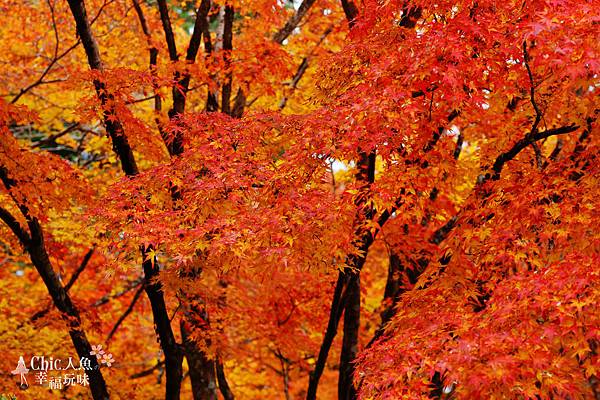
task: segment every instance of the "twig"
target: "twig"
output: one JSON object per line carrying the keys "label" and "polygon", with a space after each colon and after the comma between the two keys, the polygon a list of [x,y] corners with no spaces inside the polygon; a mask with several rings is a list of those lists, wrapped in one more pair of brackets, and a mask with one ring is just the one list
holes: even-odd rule
{"label": "twig", "polygon": [[87,266],[95,250],[95,244],[93,247],[89,249],[82,260],[82,261],[77,269],[73,274],[66,285],[65,286],[65,291],[69,291],[78,278],[79,276]]}
{"label": "twig", "polygon": [[143,277],[139,277],[139,278],[131,282],[130,281],[130,285],[121,291],[116,293],[113,295],[106,295],[101,298],[94,303],[93,306],[97,307],[103,305],[107,303],[112,299],[114,299],[122,296],[126,294],[130,291],[141,285],[143,281]]}
{"label": "twig", "polygon": [[[34,88],[41,85],[64,81],[58,79],[46,81],[44,79],[49,73],[55,64],[77,47],[81,42],[80,38],[72,45],[60,54],[58,54],[58,47],[59,43],[58,38],[58,31],[56,27],[54,11],[52,4],[48,0],[48,4],[51,10],[51,18],[53,22],[53,27],[55,34],[56,43],[55,47],[54,56],[41,75],[36,81],[26,87],[21,89],[17,95],[11,100],[11,104],[15,104],[21,97]],[[97,20],[106,6],[115,0],[113,0],[106,2],[101,6],[96,15],[90,22],[90,27]]]}
{"label": "twig", "polygon": [[150,375],[156,370],[161,368],[164,366],[165,362],[164,360],[161,360],[154,366],[150,368],[131,375],[128,377],[131,379],[136,379]]}
{"label": "twig", "polygon": [[[309,62],[312,58],[317,49],[324,41],[327,37],[332,31],[333,27],[331,24],[321,36],[319,40],[311,50],[309,54],[304,57],[297,70],[289,85],[292,92],[296,89],[299,82],[305,73],[308,68]],[[284,96],[281,100],[279,105],[279,109],[282,110],[286,106],[289,96]]]}
{"label": "twig", "polygon": [[[523,45],[524,64],[526,68],[530,83],[530,101],[534,109],[535,113],[535,119],[530,132],[530,136],[534,135],[538,131],[538,126],[543,117],[543,115],[536,102],[535,97],[535,85],[533,75],[529,63],[530,58],[529,54],[527,50],[527,44],[524,40]],[[534,150],[536,158],[536,162],[539,169],[541,169],[543,164],[542,159],[542,155],[538,145],[534,140],[531,144]]]}
{"label": "twig", "polygon": [[144,289],[143,285],[141,285],[134,295],[128,307],[125,311],[117,321],[109,333],[105,342],[109,343],[119,327],[130,313],[133,311],[135,305],[139,299]]}
{"label": "twig", "polygon": [[57,139],[71,132],[76,129],[79,125],[79,123],[73,123],[62,131],[52,135],[46,138],[35,143],[30,147],[35,148],[37,148],[43,145],[45,145],[53,142]]}
{"label": "twig", "polygon": [[[67,283],[64,288],[67,293],[74,284],[80,275],[87,266],[92,255],[95,250],[95,245],[86,253],[82,261],[77,269],[73,274]],[[46,308],[35,313],[30,319],[31,322],[34,322],[43,317],[50,311],[50,307],[46,307]]]}

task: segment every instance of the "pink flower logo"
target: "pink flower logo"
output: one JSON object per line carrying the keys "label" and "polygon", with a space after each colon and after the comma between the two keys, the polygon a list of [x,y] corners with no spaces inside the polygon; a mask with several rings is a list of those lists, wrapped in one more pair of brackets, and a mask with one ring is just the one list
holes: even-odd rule
{"label": "pink flower logo", "polygon": [[90,355],[95,355],[98,360],[100,360],[105,353],[106,352],[102,349],[102,345],[98,345],[96,346],[92,345],[92,351],[90,351]]}
{"label": "pink flower logo", "polygon": [[108,367],[112,367],[111,366],[115,361],[112,354],[110,353],[102,355],[102,360],[100,361]]}

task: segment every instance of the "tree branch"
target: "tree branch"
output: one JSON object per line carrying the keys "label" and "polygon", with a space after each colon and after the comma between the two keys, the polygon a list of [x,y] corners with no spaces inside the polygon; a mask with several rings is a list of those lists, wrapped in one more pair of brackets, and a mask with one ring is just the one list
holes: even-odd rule
{"label": "tree branch", "polygon": [[[312,58],[316,50],[324,41],[328,35],[332,32],[333,27],[334,26],[330,25],[321,36],[319,40],[311,50],[309,54],[304,57],[292,79],[288,86],[289,86],[292,92],[296,89],[299,82],[308,68],[309,62]],[[286,105],[288,100],[288,96],[284,96],[281,100],[279,105],[279,109],[282,110]]]}
{"label": "tree branch", "polygon": [[[158,49],[153,44],[150,31],[144,14],[138,0],[132,0],[140,25],[145,36],[149,47],[149,68],[153,78],[156,79],[156,70],[158,54]],[[154,95],[148,99],[154,98],[154,108],[156,112],[160,112],[162,109],[162,102],[161,98],[157,92],[156,83],[153,81],[153,87]],[[164,139],[164,133],[158,118],[155,121],[162,136]],[[138,102],[146,99],[135,101]]]}
{"label": "tree branch", "polygon": [[141,250],[143,261],[142,265],[144,273],[144,288],[151,305],[155,330],[159,339],[161,347],[165,356],[165,360],[166,366],[165,371],[167,376],[166,389],[166,398],[176,400],[180,399],[181,382],[183,373],[182,369],[183,353],[175,338],[171,325],[168,314],[161,283],[159,280],[159,270],[158,263],[155,257],[151,255],[154,249],[151,245],[147,248],[142,247]]}
{"label": "tree branch", "polygon": [[127,317],[133,310],[135,305],[139,299],[145,287],[141,286],[135,293],[128,307],[125,311],[119,318],[109,333],[106,340],[107,343],[111,341],[112,338],[120,326]]}
{"label": "tree branch", "polygon": [[[161,284],[158,280],[158,267],[154,257],[148,257],[148,251],[152,248],[142,248],[143,266],[146,292],[150,301],[157,334],[159,338],[162,350],[165,355],[167,380],[166,387],[166,398],[178,400],[180,396],[182,372],[182,354],[175,340],[168,316]],[[119,155],[123,172],[130,177],[139,174],[132,150],[123,131],[121,123],[114,115],[114,110],[105,110],[104,115],[105,124],[113,143],[113,150]],[[76,22],[78,32],[88,56],[88,61],[92,69],[102,71],[103,67],[98,48],[90,28],[83,0],[68,0],[71,10]],[[104,107],[111,99],[104,84],[99,81],[94,81],[96,92]],[[163,20],[168,17],[165,0],[159,0],[159,6]],[[173,40],[170,50],[176,58],[177,56],[172,33],[166,30],[167,40]]]}
{"label": "tree branch", "polygon": [[523,138],[516,143],[507,151],[499,155],[496,159],[492,168],[495,174],[491,175],[487,175],[479,180],[483,182],[491,178],[495,180],[499,179],[500,174],[505,164],[513,159],[525,148],[535,142],[552,136],[573,132],[580,128],[580,126],[575,124],[564,126],[557,128],[542,131],[538,131],[533,129]]}
{"label": "tree branch", "polygon": [[0,218],[12,231],[17,237],[23,246],[26,247],[31,240],[31,238],[29,234],[26,230],[9,211],[4,208],[0,207]]}
{"label": "tree branch", "polygon": [[130,291],[136,288],[143,283],[143,276],[131,282],[125,289],[124,289],[119,292],[112,295],[105,295],[95,302],[94,301],[93,306],[97,307],[103,305],[107,303],[112,299],[120,297],[126,294]]}
{"label": "tree branch", "polygon": [[65,291],[69,291],[85,268],[86,268],[95,250],[95,246],[91,248],[90,248],[87,253],[86,253],[79,266],[72,275],[71,277],[65,286]]}
{"label": "tree branch", "polygon": [[285,39],[289,36],[298,25],[303,17],[306,15],[311,7],[315,2],[315,0],[304,0],[296,11],[288,20],[285,25],[281,28],[274,34],[273,39],[276,43],[281,44],[283,43]]}
{"label": "tree branch", "polygon": [[232,43],[233,35],[233,30],[234,9],[230,4],[225,6],[224,16],[223,45],[222,49],[224,52],[225,67],[227,72],[224,84],[222,86],[221,111],[226,114],[231,115],[230,100],[232,89],[231,53],[233,47]]}
{"label": "tree branch", "polygon": [[[65,286],[65,293],[69,291],[81,273],[86,267],[96,247],[92,247],[86,254],[83,259],[78,268],[73,274]],[[32,315],[30,319],[31,322],[34,322],[45,316],[51,309],[47,307]]]}
{"label": "tree branch", "polygon": [[167,2],[166,0],[158,0],[157,2],[160,16],[163,28],[165,35],[165,39],[167,44],[169,55],[171,61],[175,62],[179,59],[174,36],[170,19],[169,14]]}
{"label": "tree branch", "polygon": [[217,380],[221,394],[222,394],[225,400],[234,400],[234,396],[228,383],[225,376],[224,367],[221,358],[217,355],[216,364],[216,370]]}
{"label": "tree branch", "polygon": [[137,373],[133,374],[128,377],[131,379],[136,379],[144,377],[150,375],[156,370],[161,368],[165,365],[165,361],[161,360],[154,366],[150,368]]}
{"label": "tree branch", "polygon": [[[136,175],[138,171],[134,156],[122,126],[119,120],[115,118],[115,111],[112,107],[106,108],[113,100],[104,83],[98,80],[94,80],[94,84],[97,95],[103,107],[104,124],[113,144],[113,149],[118,156],[121,162],[121,166],[126,175]],[[87,18],[87,12],[83,0],[68,0],[69,5],[76,23],[77,32],[80,38],[85,50],[90,68],[99,71],[103,71],[104,67],[100,55],[99,48],[91,30],[90,24]]]}
{"label": "tree branch", "polygon": [[[18,201],[11,195],[26,221],[30,231],[27,236],[23,234],[24,229],[17,225],[16,219],[9,213],[5,212],[0,213],[2,220],[10,226],[20,239],[28,239],[22,243],[39,275],[42,279],[55,306],[59,310],[61,317],[67,326],[70,337],[79,357],[89,357],[91,347],[86,334],[82,326],[80,313],[62,284],[50,260],[45,244],[43,230],[38,220],[30,215],[27,205]],[[94,357],[91,361],[93,369],[88,372],[90,382],[89,386],[94,400],[107,400],[109,396],[106,384],[97,362]],[[8,177],[8,173],[4,167],[0,167],[0,179],[7,190],[11,190],[16,184],[14,180]]]}

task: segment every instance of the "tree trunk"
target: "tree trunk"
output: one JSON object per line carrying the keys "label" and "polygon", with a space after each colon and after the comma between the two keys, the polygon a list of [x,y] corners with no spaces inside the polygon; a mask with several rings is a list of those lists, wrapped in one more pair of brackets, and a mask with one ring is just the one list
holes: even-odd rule
{"label": "tree trunk", "polygon": [[[352,307],[357,309],[350,312],[349,319],[356,318],[359,323],[360,307],[360,285],[359,274],[365,262],[370,247],[374,240],[374,234],[363,224],[374,217],[372,208],[367,206],[367,197],[370,184],[374,182],[376,154],[374,152],[368,153],[360,152],[357,166],[356,181],[361,184],[361,193],[356,200],[357,212],[355,234],[358,251],[358,255],[354,254],[349,255],[346,260],[348,271],[340,271],[338,277],[331,306],[328,324],[314,369],[309,376],[309,383],[306,400],[315,400],[319,381],[325,366],[329,351],[336,335],[340,319],[351,296]],[[356,354],[356,350],[352,350],[352,345],[342,349],[341,360],[347,365],[352,364]],[[342,370],[340,364],[340,379],[344,376],[344,388],[348,383],[352,384],[352,377],[348,378],[347,373],[353,374],[354,368]],[[357,337],[359,324],[355,324],[356,332],[350,326],[354,324],[348,321],[348,330],[348,343],[355,341],[353,334]],[[355,300],[358,295],[358,304]]]}
{"label": "tree trunk", "polygon": [[360,274],[357,272],[350,275],[347,291],[347,300],[344,315],[344,324],[342,349],[340,357],[340,361],[338,387],[338,400],[355,400],[357,393],[353,383],[354,373],[355,368],[354,363],[358,350],[358,345],[360,321]]}
{"label": "tree trunk", "polygon": [[226,5],[224,12],[223,37],[223,45],[222,49],[224,52],[224,58],[226,69],[227,69],[225,81],[222,87],[221,111],[226,114],[231,115],[231,108],[230,101],[232,90],[231,54],[233,47],[232,38],[233,40],[233,28],[234,10],[232,6]]}
{"label": "tree trunk", "polygon": [[[92,349],[81,323],[81,319],[79,311],[73,303],[67,291],[58,277],[52,265],[45,247],[42,227],[36,217],[31,217],[27,205],[19,202],[13,197],[16,204],[27,223],[29,232],[7,211],[0,207],[0,217],[15,234],[29,255],[32,262],[42,279],[54,303],[68,327],[72,342],[80,359],[84,357],[90,359],[92,369],[86,372],[89,378],[91,392],[94,400],[104,400],[109,399],[108,390],[97,361],[96,357],[91,356]],[[15,181],[8,176],[8,172],[4,167],[0,167],[0,180],[8,192],[16,185]]]}
{"label": "tree trunk", "polygon": [[[156,331],[165,357],[166,373],[166,399],[179,400],[182,375],[182,352],[175,340],[168,316],[165,302],[161,286],[157,279],[159,270],[155,259],[146,257],[148,249],[142,249],[144,278],[145,282],[145,290],[151,304]],[[103,71],[103,65],[97,43],[93,35],[87,16],[87,12],[83,0],[68,0],[69,5],[76,23],[77,31],[85,50],[90,68],[94,70]],[[123,172],[128,176],[134,176],[138,174],[138,170],[132,150],[119,120],[114,118],[114,110],[106,109],[104,113],[104,123],[108,133],[111,138],[114,152],[119,156]],[[110,103],[110,95],[103,82],[96,80],[94,83],[97,95],[103,107]],[[169,46],[170,55],[175,50],[173,46]]]}
{"label": "tree trunk", "polygon": [[187,360],[192,389],[193,400],[217,400],[217,395],[216,374],[215,361],[208,358],[204,352],[199,349],[197,343],[190,338],[190,333],[187,327],[187,321],[182,320],[180,324],[185,356]]}
{"label": "tree trunk", "polygon": [[94,400],[104,400],[109,399],[108,390],[102,374],[99,367],[96,357],[89,354],[93,350],[81,325],[81,319],[79,311],[75,306],[56,274],[50,262],[49,257],[45,248],[42,230],[37,220],[34,217],[29,223],[31,231],[31,241],[26,247],[32,262],[42,278],[55,305],[60,312],[68,327],[70,337],[79,357],[81,358],[85,357],[91,360],[91,370],[86,371],[89,378],[91,392]]}
{"label": "tree trunk", "polygon": [[326,329],[314,370],[310,372],[309,383],[306,400],[315,400],[316,398],[319,381],[324,369],[330,348],[337,333],[338,326],[345,303],[345,296],[347,285],[347,277],[341,270],[338,275],[338,279],[334,291],[330,312],[328,325]]}
{"label": "tree trunk", "polygon": [[180,391],[182,376],[182,369],[183,353],[180,347],[176,342],[172,329],[168,314],[161,283],[158,279],[159,271],[157,260],[152,257],[148,257],[148,254],[152,249],[151,245],[148,249],[142,249],[145,291],[151,304],[155,330],[165,357],[166,385],[166,399],[171,400],[178,400],[180,397]]}

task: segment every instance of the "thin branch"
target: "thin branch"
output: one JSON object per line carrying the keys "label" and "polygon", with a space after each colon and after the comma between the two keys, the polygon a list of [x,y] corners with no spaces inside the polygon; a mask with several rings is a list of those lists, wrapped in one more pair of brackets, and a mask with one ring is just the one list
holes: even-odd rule
{"label": "thin branch", "polygon": [[[512,146],[509,150],[501,154],[497,157],[493,167],[494,174],[488,174],[479,176],[475,184],[476,189],[491,179],[496,180],[500,179],[500,174],[505,164],[513,159],[524,149],[536,141],[544,139],[551,136],[568,133],[572,132],[580,128],[578,125],[572,124],[566,126],[538,132],[532,135],[531,132]],[[462,212],[462,210],[447,221],[444,225],[436,230],[431,236],[429,241],[434,244],[439,244],[446,239],[457,223]]]}
{"label": "thin branch", "polygon": [[540,148],[536,141],[531,144],[532,148],[533,147],[535,155],[536,164],[538,169],[541,170],[543,167],[544,162],[542,153]]}
{"label": "thin branch", "polygon": [[596,120],[596,116],[600,113],[600,109],[596,109],[592,116],[586,117],[586,127],[578,139],[572,154],[571,155],[571,160],[575,160],[585,149],[589,141],[592,129],[592,125]]}
{"label": "thin branch", "polygon": [[118,298],[126,294],[130,291],[136,288],[142,284],[144,278],[141,277],[131,282],[125,289],[112,295],[106,295],[101,298],[94,303],[93,302],[93,306],[96,307],[103,305],[107,303],[112,299]]}
{"label": "thin branch", "polygon": [[[95,249],[93,246],[86,254],[83,259],[76,271],[73,274],[65,286],[65,292],[69,293],[68,292],[74,284],[81,273],[85,269],[88,264]],[[30,319],[31,322],[34,322],[45,316],[50,310],[50,307],[47,307],[33,314]]]}
{"label": "thin branch", "polygon": [[[378,226],[381,228],[393,214],[404,202],[405,189],[403,188],[400,193],[400,194],[390,209],[384,210],[376,220]],[[432,150],[440,139],[445,127],[440,126],[437,131],[434,131],[431,139],[423,147],[423,153],[426,154]],[[457,140],[457,146],[454,151],[454,156],[456,160],[459,157],[462,146],[463,139],[461,134]],[[454,110],[448,115],[447,120],[449,124],[460,115],[460,111]],[[421,165],[420,159],[416,160]],[[416,161],[410,161],[410,163],[414,163]]]}
{"label": "thin branch", "polygon": [[[292,93],[296,89],[299,82],[305,73],[309,66],[309,62],[312,58],[317,49],[324,41],[327,37],[332,31],[333,27],[334,26],[330,25],[321,36],[319,40],[311,50],[308,55],[304,57],[297,70],[289,85]],[[282,110],[286,106],[289,96],[284,96],[280,102],[279,109]]]}
{"label": "thin branch", "polygon": [[[556,143],[555,147],[549,157],[549,160],[554,161],[558,158],[559,155],[562,150],[564,143],[564,141],[560,138],[559,138]],[[546,163],[544,164],[547,164],[547,160]]]}
{"label": "thin branch", "polygon": [[141,286],[135,293],[128,307],[125,311],[117,321],[109,333],[106,340],[107,343],[111,341],[112,338],[120,326],[127,317],[133,310],[135,305],[141,296],[141,295],[145,287]]}
{"label": "thin branch", "polygon": [[505,164],[513,159],[525,148],[535,142],[552,136],[573,132],[580,128],[580,126],[575,124],[570,125],[564,126],[557,128],[541,131],[537,131],[537,129],[533,129],[523,138],[516,143],[507,151],[499,155],[496,159],[492,167],[494,174],[479,178],[479,181],[485,181],[491,178],[497,180]]}
{"label": "thin branch", "polygon": [[[518,153],[536,140],[540,140],[558,134],[571,132],[579,128],[576,124],[553,129],[537,133],[533,135],[529,134],[524,138],[515,144],[511,149],[497,157],[496,162],[499,165],[497,175],[492,176],[494,179],[498,179],[503,165],[514,158]],[[458,224],[465,209],[461,209],[458,213],[453,216],[442,226],[432,233],[428,240],[430,243],[438,245],[444,241]],[[404,290],[400,289],[393,298],[393,302],[387,309],[386,320],[382,323],[369,343],[367,347],[370,347],[383,333],[386,321],[391,320],[396,306]],[[430,260],[425,259],[418,270],[414,270],[414,277],[412,277],[415,282],[428,266]],[[488,175],[478,177],[475,186],[478,187],[488,180],[493,179],[489,173]],[[450,260],[443,257],[439,262],[446,263]]]}
{"label": "thin branch", "polygon": [[[535,84],[533,74],[529,64],[530,56],[527,50],[527,43],[525,40],[523,43],[523,51],[524,63],[528,76],[530,84],[530,101],[534,109],[535,113],[535,119],[531,129],[531,134],[537,132],[539,124],[543,117],[543,114],[539,108],[535,99]],[[532,142],[531,145],[533,147],[536,159],[536,163],[538,167],[538,169],[542,169],[543,163],[541,151],[538,146],[536,142]]]}
{"label": "thin branch", "polygon": [[289,367],[290,361],[285,357],[281,353],[279,349],[274,353],[280,361],[281,368],[282,370],[281,374],[283,379],[283,384],[285,399],[290,400],[289,385]]}
{"label": "thin branch", "polygon": [[23,246],[27,246],[27,244],[32,240],[29,234],[26,230],[10,212],[4,208],[0,206],[0,218],[13,232],[17,237]]}
{"label": "thin branch", "polygon": [[155,100],[158,95],[156,94],[149,96],[138,99],[132,100],[125,103],[126,105],[130,105],[140,103],[151,100]]}
{"label": "thin branch", "polygon": [[62,137],[71,132],[79,127],[79,123],[73,123],[62,131],[55,134],[51,135],[46,138],[32,144],[31,148],[35,148],[55,142],[55,140]]}
{"label": "thin branch", "polygon": [[165,364],[165,360],[160,360],[162,361],[157,362],[157,364],[150,368],[137,373],[133,374],[128,377],[131,379],[136,379],[144,377],[150,375],[156,370],[162,368]]}
{"label": "thin branch", "polygon": [[85,255],[76,271],[73,274],[66,285],[65,286],[65,291],[69,291],[85,268],[86,268],[95,250],[95,246],[93,246],[93,247],[89,249],[87,253]]}
{"label": "thin branch", "polygon": [[[15,103],[24,95],[36,87],[42,85],[65,81],[63,79],[45,80],[44,79],[50,72],[56,63],[66,56],[80,44],[81,40],[79,39],[60,54],[58,54],[58,31],[56,27],[55,20],[54,9],[49,0],[47,1],[51,9],[51,16],[53,23],[53,30],[54,28],[56,42],[55,47],[54,56],[41,75],[36,81],[24,88],[20,89],[19,93],[11,100],[11,104]],[[94,18],[91,19],[89,24],[91,27],[100,16],[106,6],[114,1],[114,0],[103,3]]]}
{"label": "thin branch", "polygon": [[530,58],[529,54],[527,50],[527,44],[524,40],[523,45],[524,64],[526,68],[530,83],[530,101],[533,107],[536,114],[535,120],[531,130],[532,132],[536,131],[539,123],[542,117],[542,113],[537,104],[535,98],[535,85],[533,75],[529,64]]}
{"label": "thin branch", "polygon": [[308,12],[311,7],[315,2],[315,0],[304,0],[301,4],[297,11],[289,18],[285,25],[281,28],[274,34],[273,39],[277,44],[282,44],[298,25],[302,19]]}

